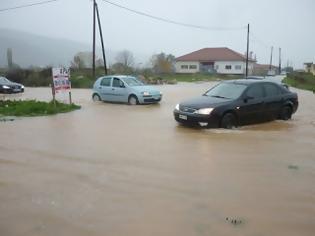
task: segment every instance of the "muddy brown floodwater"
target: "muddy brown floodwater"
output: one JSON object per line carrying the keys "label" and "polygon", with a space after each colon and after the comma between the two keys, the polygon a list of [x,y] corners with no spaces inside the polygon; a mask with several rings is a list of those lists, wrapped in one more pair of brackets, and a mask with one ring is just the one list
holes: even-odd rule
{"label": "muddy brown floodwater", "polygon": [[[176,103],[184,99],[198,95],[214,84],[210,83],[167,85],[159,87],[164,94],[164,100],[159,105],[131,106],[118,104],[96,103],[91,102],[91,90],[73,89],[73,100],[82,105],[82,110],[48,117],[20,118],[10,122],[0,122],[0,236],[57,236],[123,236],[127,235],[142,236],[191,236],[198,235],[280,236],[315,236],[315,95],[310,92],[298,90],[300,106],[298,111],[289,122],[276,121],[229,131],[217,129],[212,130],[187,128],[179,125],[173,119],[172,111]],[[28,88],[22,98],[50,99],[49,88]]]}

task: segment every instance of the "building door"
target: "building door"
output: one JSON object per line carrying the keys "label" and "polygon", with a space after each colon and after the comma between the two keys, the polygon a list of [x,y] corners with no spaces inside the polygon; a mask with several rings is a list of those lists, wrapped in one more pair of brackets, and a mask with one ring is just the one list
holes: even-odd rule
{"label": "building door", "polygon": [[201,62],[200,65],[200,72],[205,73],[214,73],[215,71],[214,66],[214,62]]}

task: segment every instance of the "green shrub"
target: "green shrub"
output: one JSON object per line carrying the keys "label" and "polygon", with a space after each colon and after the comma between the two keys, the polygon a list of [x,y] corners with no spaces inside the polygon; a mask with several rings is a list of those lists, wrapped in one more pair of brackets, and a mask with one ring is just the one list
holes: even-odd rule
{"label": "green shrub", "polygon": [[80,109],[81,107],[77,105],[73,104],[65,104],[57,101],[53,102],[53,101],[49,102],[45,102],[33,100],[0,100],[0,115],[5,116],[34,116],[53,115],[53,114],[69,112],[75,110]]}
{"label": "green shrub", "polygon": [[315,91],[315,76],[310,73],[302,72],[294,72],[287,74],[287,77],[282,81],[285,83],[293,87],[294,87],[306,90]]}

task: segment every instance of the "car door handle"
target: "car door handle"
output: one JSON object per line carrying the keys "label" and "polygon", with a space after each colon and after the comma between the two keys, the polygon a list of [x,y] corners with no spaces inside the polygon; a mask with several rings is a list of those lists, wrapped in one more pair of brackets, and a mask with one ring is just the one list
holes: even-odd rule
{"label": "car door handle", "polygon": [[103,88],[101,87],[100,85],[99,89]]}
{"label": "car door handle", "polygon": [[115,90],[113,87],[112,90]]}

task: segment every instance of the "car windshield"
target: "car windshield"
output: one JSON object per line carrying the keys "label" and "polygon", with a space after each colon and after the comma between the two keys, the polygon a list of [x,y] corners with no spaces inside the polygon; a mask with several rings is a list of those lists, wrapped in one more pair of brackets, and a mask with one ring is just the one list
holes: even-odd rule
{"label": "car windshield", "polygon": [[128,86],[134,87],[132,86],[140,86],[144,85],[141,81],[133,77],[127,77],[123,79],[126,84],[127,82]]}
{"label": "car windshield", "polygon": [[214,87],[204,94],[206,96],[221,98],[230,99],[235,99],[241,96],[241,95],[246,88],[247,86],[242,84],[230,83],[221,83]]}
{"label": "car windshield", "polygon": [[6,83],[11,82],[9,80],[4,77],[0,77],[0,82],[2,83]]}

